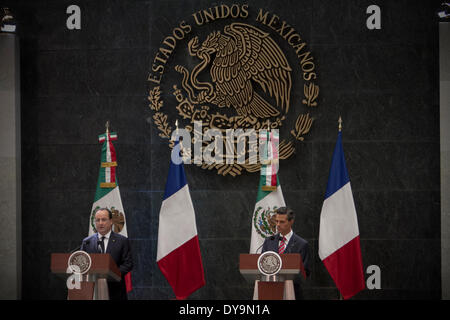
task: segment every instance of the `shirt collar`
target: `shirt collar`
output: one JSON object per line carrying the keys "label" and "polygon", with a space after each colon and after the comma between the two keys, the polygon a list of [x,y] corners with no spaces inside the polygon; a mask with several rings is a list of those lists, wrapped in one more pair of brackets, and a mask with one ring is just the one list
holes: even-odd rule
{"label": "shirt collar", "polygon": [[[111,233],[112,230],[111,230],[106,234],[104,236],[106,240],[109,240]],[[102,236],[99,232],[98,235],[98,239],[101,240]]]}
{"label": "shirt collar", "polygon": [[[293,230],[291,228],[291,231],[287,234],[285,236],[287,240],[286,239],[286,243],[288,243],[293,234]],[[283,236],[280,232],[280,240],[281,240]]]}

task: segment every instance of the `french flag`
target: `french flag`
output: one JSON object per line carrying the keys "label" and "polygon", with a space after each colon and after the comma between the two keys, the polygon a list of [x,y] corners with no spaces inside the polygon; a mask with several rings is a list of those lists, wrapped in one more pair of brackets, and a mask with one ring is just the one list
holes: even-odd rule
{"label": "french flag", "polygon": [[176,164],[171,160],[168,177],[166,184],[164,197],[160,211],[157,250],[157,264],[173,290],[177,299],[185,299],[195,291],[205,285],[204,273],[196,225],[194,208],[192,203],[184,170],[183,163]]}
{"label": "french flag", "polygon": [[319,257],[320,257],[344,299],[350,298],[365,288],[361,253],[359,232],[356,211],[352,194],[349,177],[345,161],[342,143],[342,132],[339,132],[333,156],[325,198],[322,209],[320,219],[319,244]]}

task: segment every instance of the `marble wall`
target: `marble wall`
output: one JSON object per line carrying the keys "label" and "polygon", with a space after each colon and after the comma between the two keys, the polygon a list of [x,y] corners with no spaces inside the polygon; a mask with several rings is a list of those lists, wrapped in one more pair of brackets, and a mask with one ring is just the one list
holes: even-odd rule
{"label": "marble wall", "polygon": [[[381,270],[381,290],[364,290],[355,299],[433,299],[441,297],[439,96],[438,87],[438,32],[433,3],[424,1],[329,1],[321,0],[273,1],[247,1],[252,18],[260,7],[277,15],[294,27],[303,37],[316,62],[320,91],[319,105],[314,111],[314,125],[304,141],[298,143],[296,153],[282,164],[279,175],[286,203],[296,211],[295,231],[310,242],[313,261],[311,278],[303,283],[304,299],[338,299],[338,292],[318,256],[319,217],[327,181],[332,152],[337,135],[337,120],[340,115],[344,120],[344,146],[358,217],[364,268],[377,264]],[[75,248],[88,231],[88,218],[94,196],[99,166],[101,146],[96,141],[107,119],[119,135],[115,145],[119,164],[118,175],[135,265],[131,299],[169,299],[175,297],[156,265],[158,219],[170,157],[167,141],[159,137],[148,107],[148,75],[155,55],[162,41],[182,20],[191,19],[194,12],[217,5],[242,2],[174,1],[128,1],[50,0],[46,1],[9,1],[9,6],[18,14],[22,51],[22,85],[23,299],[66,299],[65,282],[50,273],[50,252],[67,252]],[[186,173],[196,213],[198,231],[207,285],[192,295],[192,299],[251,299],[253,289],[238,273],[238,255],[249,250],[251,227],[250,221],[256,198],[258,174],[245,173],[237,177],[224,176],[192,165],[185,165]],[[81,7],[81,30],[68,30],[66,9],[72,3]],[[381,30],[368,30],[366,8],[375,3],[381,8]],[[230,22],[224,20],[198,28],[200,38]],[[302,87],[298,85],[292,94],[298,100],[302,95]],[[175,79],[174,73],[167,73],[167,83]],[[183,59],[179,52],[175,59]]]}
{"label": "marble wall", "polygon": [[450,160],[450,132],[448,125],[450,117],[449,113],[450,107],[450,23],[439,22],[440,52],[440,126],[441,148],[441,238],[441,257],[442,299],[450,299],[450,271],[448,267],[450,260],[450,216],[449,212],[450,204],[447,196],[450,184],[450,170],[449,166]]}
{"label": "marble wall", "polygon": [[22,250],[21,241],[21,164],[20,155],[21,151],[20,124],[21,119],[20,104],[20,53],[19,42],[15,34],[2,34],[0,36],[0,99],[1,103],[0,114],[0,178],[0,217],[3,229],[0,235],[0,288],[0,300],[20,299],[21,295],[22,264],[21,257]]}

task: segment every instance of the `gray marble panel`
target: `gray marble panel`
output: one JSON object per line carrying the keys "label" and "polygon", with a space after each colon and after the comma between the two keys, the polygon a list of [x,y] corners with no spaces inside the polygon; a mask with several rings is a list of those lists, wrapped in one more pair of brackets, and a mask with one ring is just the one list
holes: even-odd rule
{"label": "gray marble panel", "polygon": [[152,238],[153,234],[153,227],[158,221],[152,214],[153,206],[151,193],[138,191],[129,191],[121,187],[120,189],[122,202],[124,208],[127,221],[127,230],[129,238],[137,240],[144,240]]}
{"label": "gray marble panel", "polygon": [[[132,96],[119,96],[115,97],[95,96],[83,96],[74,100],[73,97],[59,97],[61,98],[47,97],[38,99],[33,107],[37,109],[38,115],[34,124],[37,128],[38,144],[97,144],[101,150],[101,145],[98,141],[98,135],[105,133],[105,125],[108,120],[110,123],[110,131],[118,133],[118,139],[112,144],[146,144],[150,142],[150,135],[144,134],[146,124],[143,120],[145,109],[146,97]],[[135,128],[131,131],[127,128]]]}
{"label": "gray marble panel", "polygon": [[103,50],[92,50],[87,57],[87,72],[86,85],[90,95],[105,95],[109,96],[126,95],[136,95],[141,96],[147,94],[147,89],[146,80],[148,75],[145,69],[147,65],[147,59],[149,52],[144,49],[107,49]]}
{"label": "gray marble panel", "polygon": [[251,220],[256,196],[254,192],[229,191],[227,192],[210,192],[206,193],[202,191],[191,192],[191,196],[196,212],[197,228],[200,239],[220,239],[224,238],[233,239],[247,239],[251,233]]}
{"label": "gray marble panel", "polygon": [[[153,280],[155,276],[156,256],[156,252],[151,240],[141,239],[133,239],[131,238],[130,242],[133,260],[133,269],[131,273],[132,283],[133,287],[133,291],[135,291],[134,288],[151,287],[154,285]],[[130,233],[128,237],[131,237]]]}
{"label": "gray marble panel", "polygon": [[401,93],[414,92],[419,88],[423,91],[428,89],[430,83],[437,83],[437,75],[434,69],[430,68],[428,64],[420,63],[424,59],[431,61],[437,61],[436,55],[425,46],[415,45],[376,45],[368,43],[357,45],[346,45],[342,44],[332,45],[313,45],[311,49],[317,60],[319,78],[318,82],[323,96],[326,92],[345,93],[349,94],[362,92],[371,93]]}
{"label": "gray marble panel", "polygon": [[[99,150],[100,147],[96,145],[60,145],[58,146],[40,146],[37,156],[32,165],[39,170],[39,188],[49,191],[56,191],[69,188],[72,189],[84,189],[95,188],[97,181],[101,150]],[[25,164],[32,159],[25,157],[23,161]],[[88,156],[96,153],[96,157]],[[60,159],[64,154],[64,160]]]}
{"label": "gray marble panel", "polygon": [[[74,145],[42,146],[39,151],[38,167],[41,176],[40,187],[49,190],[74,189],[78,190],[95,189],[97,182],[100,165],[101,146],[99,145]],[[137,145],[115,144],[118,165],[117,174],[118,182],[121,188],[128,189],[140,190],[146,187],[150,176],[149,172],[150,154],[144,150],[145,146],[141,145]],[[64,154],[64,161],[60,161],[60,157]]]}
{"label": "gray marble panel", "polygon": [[[314,130],[310,137],[311,141],[335,141],[337,135],[338,119],[341,115],[343,122],[343,132],[345,136],[345,141],[353,140],[366,141],[428,141],[435,140],[438,135],[439,128],[436,124],[438,120],[439,114],[435,113],[435,105],[431,103],[434,94],[430,92],[412,92],[407,95],[400,93],[373,93],[361,92],[339,93],[332,92],[326,93],[316,115],[316,119],[313,125]],[[423,113],[427,113],[428,117],[423,117]]]}
{"label": "gray marble panel", "polygon": [[[353,191],[360,190],[373,190],[377,189],[386,190],[424,190],[428,189],[439,190],[439,157],[437,157],[439,150],[439,143],[431,143],[419,142],[397,143],[347,142],[343,134],[343,146],[348,170]],[[314,159],[315,163],[314,169],[318,177],[314,188],[322,188],[327,184],[328,174],[330,165],[334,147],[331,143],[316,144]]]}
{"label": "gray marble panel", "polygon": [[51,253],[58,252],[64,252],[69,245],[67,242],[53,239],[52,241],[23,241],[23,293],[22,298],[26,300],[33,299],[54,300],[65,300],[67,297],[67,292],[66,281],[58,276],[50,273]]}
{"label": "gray marble panel", "polygon": [[[405,1],[377,1],[376,3],[368,0],[361,1],[357,0],[334,2],[330,3],[323,0],[313,0],[312,37],[314,43],[362,43],[369,42],[377,44],[390,43],[400,43],[404,44],[415,43],[427,43],[429,32],[435,32],[436,27],[429,24],[430,17],[435,14],[436,6],[431,2],[426,3]],[[381,30],[368,30],[366,26],[366,21],[370,15],[366,13],[367,8],[374,4],[381,8]],[[343,16],[353,17],[350,19],[343,19]],[[402,14],[407,10],[410,14]]]}
{"label": "gray marble panel", "polygon": [[319,234],[320,214],[322,207],[324,195],[318,192],[298,191],[288,191],[283,192],[286,205],[292,209],[295,213],[295,217],[293,229],[297,234],[306,239],[317,239]]}
{"label": "gray marble panel", "polygon": [[[46,196],[37,204],[24,205],[24,211],[23,226],[24,230],[28,235],[27,239],[35,241],[51,241],[51,239],[56,239],[63,241],[78,240],[80,244],[82,239],[88,235],[90,213],[94,199],[95,190],[91,191],[79,191],[63,192],[59,191],[45,192]],[[64,250],[69,250],[72,248],[68,247]],[[77,201],[74,201],[75,193]]]}
{"label": "gray marble panel", "polygon": [[90,81],[92,64],[88,66],[88,58],[90,55],[86,51],[76,50],[62,50],[58,51],[43,51],[34,57],[33,72],[31,76],[34,82],[29,84],[36,92],[39,97],[48,96],[74,96],[95,94],[91,87]]}
{"label": "gray marble panel", "polygon": [[404,239],[387,240],[377,239],[362,239],[361,243],[362,259],[364,267],[374,264],[379,266],[381,270],[381,289],[392,289],[417,291],[424,290],[440,292],[441,285],[440,276],[440,239],[436,240],[418,239],[414,240]]}
{"label": "gray marble panel", "polygon": [[402,191],[380,192],[360,191],[354,193],[355,206],[357,211],[360,234],[362,238],[375,239],[437,239],[440,235],[435,231],[439,229],[440,222],[439,207],[439,192],[433,191]]}

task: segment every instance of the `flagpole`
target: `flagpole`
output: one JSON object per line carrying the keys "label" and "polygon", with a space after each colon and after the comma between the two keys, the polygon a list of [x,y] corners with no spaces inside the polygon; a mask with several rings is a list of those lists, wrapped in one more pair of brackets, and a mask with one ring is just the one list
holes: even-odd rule
{"label": "flagpole", "polygon": [[106,129],[106,134],[110,133],[109,132],[109,120],[108,120],[105,125]]}
{"label": "flagpole", "polygon": [[180,150],[180,155],[182,158],[183,160],[183,155],[182,157],[181,153],[183,150],[182,143],[179,138],[178,133],[179,133],[178,130],[179,130],[178,125],[178,119],[176,119],[175,123],[176,131],[175,129],[175,134],[176,140],[171,140],[174,144],[177,139],[179,144]]}
{"label": "flagpole", "polygon": [[[339,116],[338,123],[338,131],[341,132],[342,130],[342,118],[343,117]],[[339,300],[344,300],[342,295],[340,291],[339,290],[338,288],[339,296]]]}
{"label": "flagpole", "polygon": [[181,145],[180,140],[178,135],[179,131],[177,130],[179,130],[178,125],[178,120],[176,120],[175,123],[176,130],[175,131],[175,135],[176,139],[175,137],[176,140],[174,141],[172,142],[176,142],[175,141],[178,140],[180,144],[180,151],[181,149]]}

